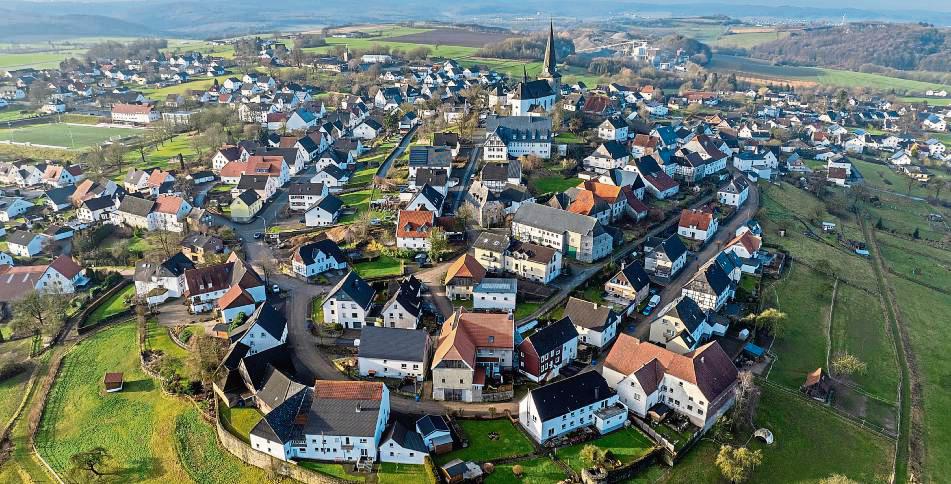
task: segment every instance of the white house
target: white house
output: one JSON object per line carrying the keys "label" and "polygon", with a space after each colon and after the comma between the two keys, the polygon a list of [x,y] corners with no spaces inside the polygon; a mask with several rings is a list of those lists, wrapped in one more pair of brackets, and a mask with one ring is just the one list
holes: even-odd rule
{"label": "white house", "polygon": [[745,202],[748,197],[749,191],[749,184],[748,179],[744,176],[740,175],[733,178],[730,182],[719,189],[717,193],[717,198],[719,203],[735,207],[739,207]]}
{"label": "white house", "polygon": [[251,313],[244,323],[230,332],[229,338],[232,343],[239,342],[249,348],[247,354],[251,355],[271,349],[284,344],[287,337],[287,321],[285,317],[268,303],[264,303]]}
{"label": "white house", "polygon": [[627,140],[629,127],[624,121],[616,117],[612,117],[604,120],[598,127],[598,137],[603,140],[610,140],[623,141]]}
{"label": "white house", "polygon": [[33,204],[20,197],[0,197],[0,221],[5,222],[9,222],[15,219],[33,207]]}
{"label": "white house", "polygon": [[712,213],[695,209],[684,209],[681,214],[678,226],[678,235],[693,240],[701,241],[705,243],[713,237],[718,227],[718,222]]}
{"label": "white house", "polygon": [[398,289],[384,305],[381,314],[383,318],[382,326],[390,328],[417,329],[422,315],[422,283],[415,276],[411,276],[401,281]]}
{"label": "white house", "polygon": [[41,235],[21,230],[17,230],[7,235],[7,241],[8,249],[13,256],[27,258],[32,257],[38,254],[42,251],[46,238]]}
{"label": "white house", "polygon": [[113,122],[120,123],[144,125],[150,124],[161,119],[161,113],[156,110],[152,105],[146,104],[135,104],[115,103],[112,108],[111,114]]}
{"label": "white house", "polygon": [[397,247],[404,249],[410,249],[420,251],[425,251],[430,249],[430,235],[435,224],[435,213],[427,210],[401,210],[399,213],[396,228],[396,235]]}
{"label": "white house", "polygon": [[425,462],[425,457],[429,454],[429,450],[422,438],[415,429],[402,423],[398,420],[395,420],[383,437],[379,450],[381,462],[385,462],[401,464],[421,465]]}
{"label": "white house", "polygon": [[383,383],[375,382],[318,380],[313,388],[305,388],[287,399],[263,418],[250,432],[250,447],[282,460],[312,459],[336,462],[375,462],[379,454],[379,446],[388,421],[390,412],[389,391]]}
{"label": "white house", "polygon": [[413,378],[417,381],[424,381],[428,367],[430,346],[430,340],[428,332],[421,330],[371,326],[365,326],[361,332],[358,350],[358,365],[360,375],[364,377],[399,378]]}
{"label": "white house", "polygon": [[[710,322],[706,311],[697,304],[691,297],[685,295],[678,300],[671,302],[660,311],[662,317],[656,319],[651,322],[649,340],[676,353],[681,354],[694,350],[714,334],[714,329]],[[711,301],[709,305],[716,304]],[[720,268],[716,264],[711,265]]]}
{"label": "white house", "polygon": [[147,300],[151,304],[159,304],[170,298],[179,298],[185,293],[185,283],[184,274],[186,270],[195,268],[194,262],[180,252],[160,263],[146,261],[139,261],[136,266],[133,278],[136,295]]}
{"label": "white house", "polygon": [[511,278],[498,278],[484,277],[482,281],[475,285],[472,292],[473,302],[473,309],[480,310],[488,310],[507,311],[514,312],[516,305],[517,283],[517,279]]}
{"label": "white house", "polygon": [[306,278],[315,276],[330,270],[342,270],[347,268],[347,259],[336,243],[329,239],[322,239],[299,246],[295,251],[291,259],[294,272],[299,275]]}
{"label": "white house", "polygon": [[611,343],[618,333],[618,327],[622,316],[607,305],[590,302],[570,296],[564,311],[564,317],[568,318],[575,327],[579,335],[579,343],[601,349]]}
{"label": "white house", "polygon": [[652,344],[640,341],[628,335],[622,335],[612,348],[605,361],[602,373],[609,386],[616,390],[620,401],[633,413],[641,418],[647,418],[648,411],[656,404],[663,403],[702,429],[709,429],[720,416],[732,407],[735,399],[734,389],[738,373],[733,363],[717,342],[712,342],[690,353],[679,355]]}
{"label": "white house", "polygon": [[341,199],[333,195],[326,195],[321,198],[315,203],[309,207],[305,213],[305,225],[308,227],[323,226],[329,226],[337,223],[344,203]]}
{"label": "white house", "polygon": [[505,117],[489,116],[486,121],[486,138],[483,150],[483,158],[487,161],[504,161],[526,155],[531,155],[543,159],[550,159],[552,150],[553,138],[551,119],[547,117],[523,116],[511,116]]}
{"label": "white house", "polygon": [[376,292],[354,271],[350,271],[347,275],[338,282],[327,295],[322,304],[324,323],[329,324],[340,324],[343,328],[360,329],[366,324],[366,316],[370,309]]}
{"label": "white house", "polygon": [[536,442],[541,443],[564,435],[584,427],[594,427],[600,434],[606,434],[623,426],[627,419],[628,409],[620,402],[617,394],[608,384],[604,377],[596,371],[586,371],[565,379],[531,390],[519,403],[519,423]]}

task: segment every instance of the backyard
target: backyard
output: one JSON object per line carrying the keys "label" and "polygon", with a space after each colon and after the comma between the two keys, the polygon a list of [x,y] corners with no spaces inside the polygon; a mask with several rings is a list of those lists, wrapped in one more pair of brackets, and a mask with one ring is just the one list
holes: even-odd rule
{"label": "backyard", "polygon": [[116,293],[107,300],[97,307],[81,325],[83,327],[95,325],[103,320],[118,314],[132,306],[127,302],[127,298],[132,298],[135,294],[135,288],[133,284],[129,284],[124,288]]}
{"label": "backyard", "polygon": [[526,436],[507,419],[501,418],[492,420],[457,420],[456,422],[462,429],[468,440],[468,447],[435,457],[435,464],[440,465],[457,458],[466,461],[470,460],[479,462],[531,453],[535,448]]}
{"label": "backyard", "polygon": [[357,263],[353,265],[355,271],[364,279],[372,279],[399,276],[403,274],[403,261],[387,255],[380,255],[377,259],[370,261]]}

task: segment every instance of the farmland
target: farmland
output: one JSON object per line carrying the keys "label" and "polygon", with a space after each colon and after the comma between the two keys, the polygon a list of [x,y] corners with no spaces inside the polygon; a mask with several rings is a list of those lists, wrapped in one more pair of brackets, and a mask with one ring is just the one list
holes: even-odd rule
{"label": "farmland", "polygon": [[0,129],[0,141],[8,141],[16,143],[26,143],[72,149],[83,149],[115,139],[130,137],[140,135],[143,131],[139,129],[107,127],[59,123],[43,124],[14,128]]}
{"label": "farmland", "polygon": [[907,91],[919,93],[931,89],[949,88],[940,84],[890,77],[878,74],[864,73],[836,69],[812,67],[782,66],[751,58],[717,54],[707,67],[715,71],[744,73],[769,79],[781,81],[802,81],[847,88],[856,88],[863,87],[889,91]]}
{"label": "farmland", "polygon": [[398,36],[391,35],[387,40],[398,42],[405,42],[419,44],[442,45],[444,44],[449,45],[480,48],[487,44],[501,41],[511,36],[500,32],[481,32],[469,30],[445,28],[438,28],[440,29],[425,30]]}
{"label": "farmland", "polygon": [[748,48],[771,41],[785,38],[789,36],[789,32],[781,31],[754,31],[750,32],[729,32],[725,33],[711,43],[711,46],[722,47]]}

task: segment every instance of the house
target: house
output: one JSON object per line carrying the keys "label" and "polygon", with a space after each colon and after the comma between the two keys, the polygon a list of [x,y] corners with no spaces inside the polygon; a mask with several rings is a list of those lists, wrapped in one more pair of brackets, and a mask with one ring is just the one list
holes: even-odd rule
{"label": "house", "polygon": [[493,379],[504,370],[512,369],[514,364],[514,321],[511,314],[489,313],[470,313],[459,309],[442,325],[432,363],[433,400],[476,402],[483,401],[483,391],[489,379]]}
{"label": "house", "polygon": [[351,270],[348,274],[337,283],[326,296],[322,304],[324,323],[333,325],[340,324],[343,328],[360,329],[366,324],[366,318],[375,297],[375,291],[355,272]]}
{"label": "house", "polygon": [[577,356],[578,338],[578,332],[570,318],[565,317],[536,331],[523,340],[519,346],[519,371],[533,382],[541,382],[558,375],[561,368],[566,366]]}
{"label": "house", "polygon": [[381,312],[383,327],[411,329],[416,329],[422,316],[422,283],[412,275],[400,282],[399,286],[390,299],[385,303]]}
{"label": "house", "polygon": [[421,437],[414,428],[396,419],[384,435],[380,447],[380,460],[384,462],[401,464],[422,465],[429,454],[429,450]]}
{"label": "house", "polygon": [[289,204],[290,209],[296,211],[302,211],[306,210],[315,204],[323,197],[329,194],[329,188],[322,183],[302,182],[290,183],[288,190]]}
{"label": "house", "polygon": [[291,256],[292,267],[295,273],[305,278],[309,278],[331,270],[342,270],[347,268],[347,261],[346,257],[337,244],[328,238],[300,245]]}
{"label": "house", "polygon": [[617,117],[611,117],[606,119],[600,124],[598,126],[598,137],[603,140],[626,141],[628,138],[628,125],[624,121]]}
{"label": "house", "polygon": [[929,114],[924,114],[921,124],[923,130],[938,132],[943,132],[947,131],[947,124],[945,119],[935,114]]}
{"label": "house", "polygon": [[625,145],[618,141],[612,140],[602,142],[594,152],[582,160],[583,166],[587,169],[602,174],[608,173],[612,170],[621,168],[627,165],[630,159],[630,154]]}
{"label": "house", "polygon": [[619,399],[634,414],[643,419],[660,404],[689,419],[691,423],[704,430],[709,429],[734,403],[738,372],[732,361],[717,342],[711,342],[691,352],[680,355],[647,342],[642,342],[628,335],[622,335],[606,357],[602,373],[609,386],[618,392]]}
{"label": "house", "polygon": [[659,200],[665,199],[674,195],[679,192],[679,183],[672,178],[671,175],[664,170],[650,154],[636,159],[622,169],[637,172],[643,181],[647,191]]}
{"label": "house", "polygon": [[650,292],[650,278],[643,266],[639,261],[628,263],[622,263],[621,269],[610,279],[605,283],[604,288],[608,296],[621,300],[636,307],[647,298]]}
{"label": "house", "polygon": [[314,459],[336,462],[376,462],[378,451],[390,414],[389,391],[383,383],[375,382],[317,380],[313,388],[306,388],[291,396],[266,415],[249,433],[251,447],[281,460]]}
{"label": "house", "polygon": [[618,333],[618,326],[621,320],[621,315],[615,311],[609,306],[590,302],[570,296],[565,308],[563,315],[570,320],[577,330],[580,343],[600,349],[610,344]]}
{"label": "house", "polygon": [[511,160],[506,163],[486,163],[480,172],[479,179],[488,189],[494,192],[500,192],[508,185],[522,185],[522,175],[521,164],[519,160]]}
{"label": "house", "polygon": [[227,261],[222,263],[186,270],[184,274],[185,286],[185,294],[190,310],[194,313],[206,312],[213,309],[217,300],[221,298],[232,286],[237,285],[249,293],[257,304],[266,300],[266,293],[264,283],[258,274],[233,251]]}
{"label": "house", "polygon": [[0,197],[0,221],[5,222],[10,222],[26,212],[34,205],[21,197]]}
{"label": "house", "polygon": [[601,434],[606,434],[623,426],[627,419],[627,408],[619,402],[618,394],[608,385],[604,377],[596,371],[587,371],[531,390],[519,403],[519,423],[534,440],[540,444],[584,427],[593,427]]}
{"label": "house", "polygon": [[468,254],[463,254],[448,266],[444,283],[446,290],[446,296],[451,299],[468,299],[472,296],[475,286],[479,284],[486,275],[486,269],[480,264],[476,258]]}
{"label": "house", "polygon": [[730,277],[719,264],[712,262],[701,268],[683,288],[683,295],[695,301],[702,310],[717,312],[735,295],[735,287]]}
{"label": "house", "polygon": [[111,217],[111,213],[117,209],[114,199],[108,196],[93,198],[83,201],[75,213],[78,221],[89,224],[101,221],[108,221]]}
{"label": "house", "polygon": [[338,222],[344,203],[341,199],[333,195],[325,195],[310,207],[305,213],[305,225],[309,227],[320,226],[328,226],[336,224]]}
{"label": "house", "polygon": [[[284,345],[287,337],[287,327],[288,323],[285,317],[271,305],[265,302],[251,312],[243,324],[233,329],[229,334],[230,344],[238,343],[248,347],[246,355],[251,355]],[[231,291],[244,291],[238,286],[233,286]],[[217,302],[223,304],[228,296],[226,295]],[[246,294],[252,308],[254,301]]]}
{"label": "house", "polygon": [[73,185],[63,187],[55,188],[45,191],[44,196],[47,201],[47,206],[49,206],[52,211],[57,212],[67,209],[73,205],[71,197],[77,188]]}
{"label": "house", "polygon": [[761,237],[755,235],[750,231],[744,231],[725,245],[723,252],[735,255],[741,265],[742,272],[749,273],[756,273],[760,266],[758,258],[759,252],[762,245],[762,241]]}
{"label": "house", "polygon": [[647,272],[661,278],[671,279],[682,269],[686,262],[687,254],[687,248],[677,235],[672,235],[658,244],[651,250],[646,252],[644,267]]}
{"label": "house", "polygon": [[353,135],[358,138],[369,141],[375,139],[383,133],[385,127],[379,122],[372,118],[367,118],[356,127],[353,131]]}
{"label": "house", "polygon": [[613,247],[613,239],[596,218],[534,203],[522,203],[513,218],[511,230],[515,239],[553,248],[568,256],[583,262],[592,262],[608,255]]}
{"label": "house", "polygon": [[509,116],[505,117],[489,116],[486,120],[486,137],[483,150],[483,159],[487,161],[503,161],[529,155],[544,159],[550,159],[554,136],[552,130],[551,119],[547,117],[525,116]]}
{"label": "house", "polygon": [[160,263],[147,261],[139,261],[136,265],[133,278],[136,295],[145,300],[151,305],[160,304],[168,299],[181,297],[185,291],[185,285],[184,274],[187,270],[196,268],[194,262],[182,253],[180,252]]}
{"label": "house", "polygon": [[151,104],[137,104],[117,103],[112,106],[111,115],[113,122],[123,124],[147,125],[157,121],[161,118],[161,114]]}
{"label": "house", "polygon": [[38,254],[42,251],[47,239],[41,235],[22,230],[17,230],[7,235],[7,244],[9,252],[16,257],[30,258]]}
{"label": "house", "polygon": [[703,342],[710,338],[713,333],[713,328],[709,321],[707,313],[690,297],[685,295],[679,299],[669,304],[661,310],[662,317],[651,321],[649,341],[676,353],[681,354],[694,350]]}
{"label": "house", "polygon": [[242,192],[233,199],[229,207],[231,220],[240,223],[246,223],[252,221],[263,208],[264,200],[255,190],[248,189]]}
{"label": "house", "polygon": [[678,225],[678,235],[692,240],[696,240],[705,243],[711,239],[715,233],[718,227],[718,222],[711,212],[695,209],[684,209],[681,214]]}
{"label": "house", "polygon": [[735,207],[739,207],[747,200],[749,193],[749,180],[744,176],[734,176],[730,182],[718,189],[717,194],[717,199],[719,203]]}
{"label": "house", "polygon": [[506,272],[530,280],[547,284],[554,280],[561,274],[562,262],[561,252],[551,248],[527,242],[512,240],[506,235],[484,232],[478,237],[473,245],[475,257],[479,263],[491,271]]}
{"label": "house", "polygon": [[427,210],[400,210],[397,221],[396,228],[396,239],[398,248],[422,251],[429,250],[430,246],[429,237],[435,225],[435,213]]}
{"label": "house", "polygon": [[410,179],[415,179],[417,175],[417,171],[421,169],[427,169],[433,171],[438,170],[445,171],[448,176],[452,168],[452,155],[450,149],[442,146],[416,146],[410,148],[410,152],[408,166]]}
{"label": "house", "polygon": [[441,455],[452,451],[453,441],[452,435],[446,422],[445,418],[439,415],[425,415],[416,421],[415,427],[417,432],[419,433],[430,452]]}
{"label": "house", "polygon": [[232,197],[237,197],[243,192],[249,190],[256,192],[259,198],[265,201],[269,200],[275,195],[277,188],[277,183],[276,178],[265,175],[253,175],[245,174],[240,176],[238,183],[231,191]]}
{"label": "house", "polygon": [[458,134],[453,132],[439,132],[433,134],[432,146],[439,146],[449,148],[452,155],[454,157],[458,156],[461,148],[460,138]]}
{"label": "house", "polygon": [[364,377],[402,378],[412,378],[420,382],[424,381],[428,367],[430,348],[430,339],[428,333],[423,330],[387,327],[365,326],[361,332],[358,350],[358,360],[359,374]]}
{"label": "house", "polygon": [[183,238],[180,244],[182,254],[190,260],[194,262],[201,263],[211,262],[210,258],[214,256],[226,255],[231,251],[218,236],[197,232],[192,232]]}
{"label": "house", "polygon": [[517,284],[517,279],[509,278],[503,278],[485,277],[479,283],[474,286],[472,291],[473,309],[478,310],[493,310],[514,312],[516,306]]}
{"label": "house", "polygon": [[54,164],[51,164],[46,166],[42,176],[42,181],[47,184],[53,187],[62,187],[76,184],[84,178],[83,169],[78,165],[70,165],[66,166]]}

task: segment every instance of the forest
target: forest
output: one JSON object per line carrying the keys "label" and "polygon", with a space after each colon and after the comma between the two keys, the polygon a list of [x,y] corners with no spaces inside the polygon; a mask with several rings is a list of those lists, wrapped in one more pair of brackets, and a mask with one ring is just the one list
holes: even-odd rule
{"label": "forest", "polygon": [[847,25],[818,28],[792,32],[788,37],[764,43],[749,49],[749,56],[781,64],[833,67],[869,72],[875,72],[877,68],[913,71],[951,72],[951,31],[924,24],[851,23]]}
{"label": "forest", "polygon": [[[511,59],[529,59],[534,60],[543,58],[546,49],[547,33],[540,32],[526,37],[514,37],[499,42],[488,44],[478,51],[476,55],[480,57]],[[555,45],[557,58],[562,59],[574,53],[575,49],[574,42],[570,39],[556,37]]]}

